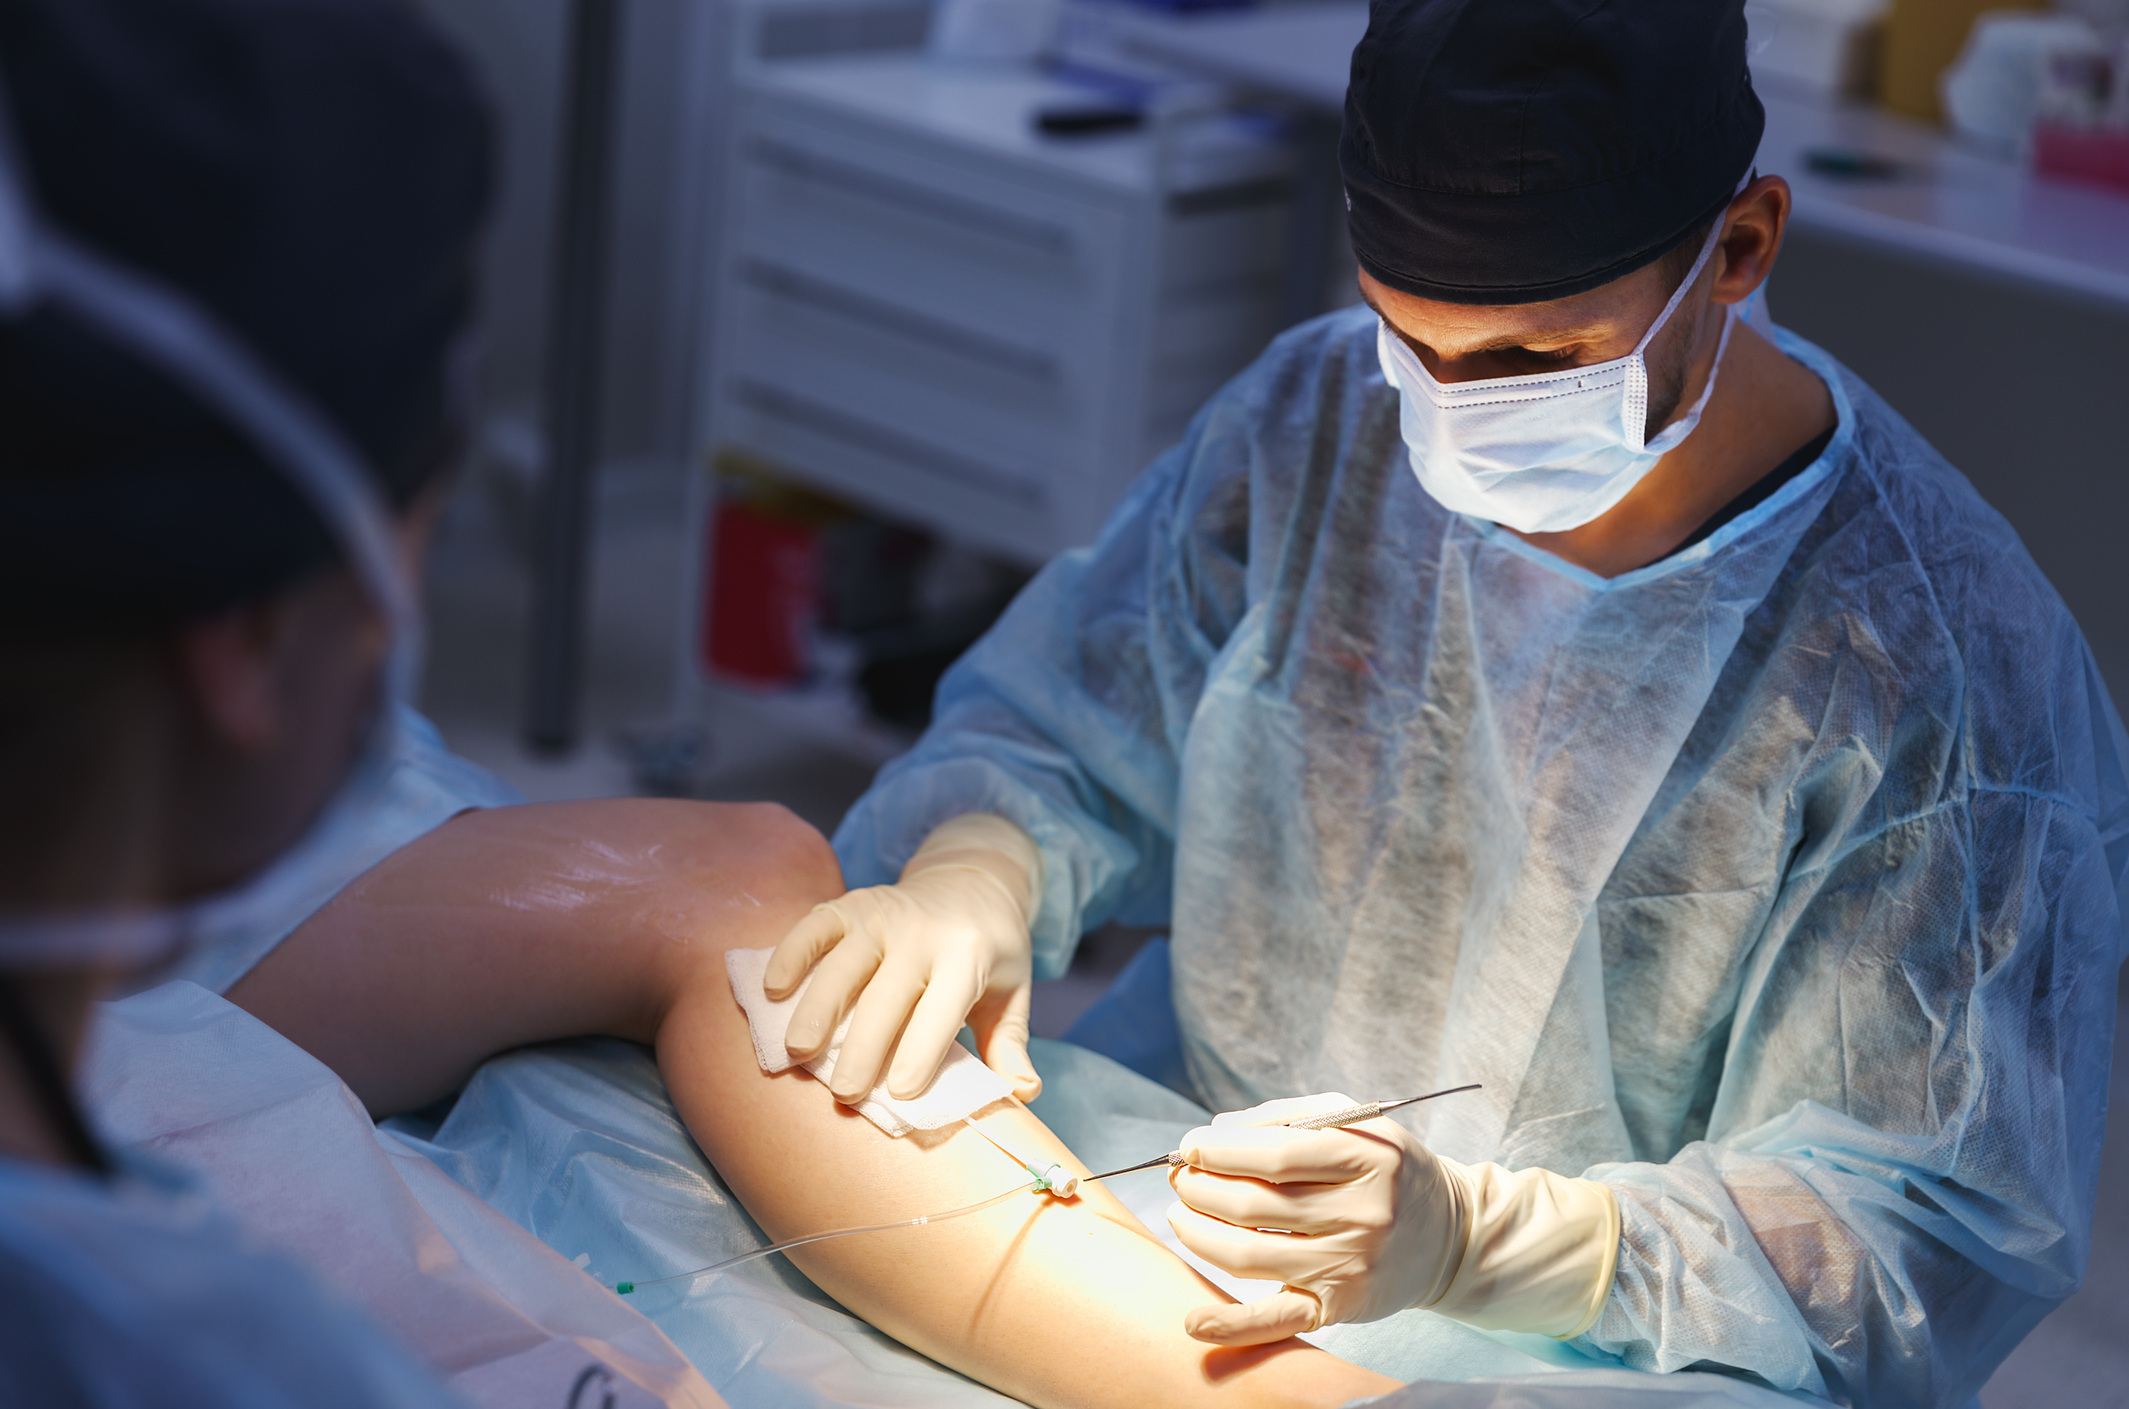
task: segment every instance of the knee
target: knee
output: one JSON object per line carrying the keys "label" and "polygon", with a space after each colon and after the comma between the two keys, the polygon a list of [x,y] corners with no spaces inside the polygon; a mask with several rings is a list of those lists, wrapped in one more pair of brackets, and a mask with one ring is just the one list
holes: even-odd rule
{"label": "knee", "polygon": [[721,869],[742,882],[749,895],[765,908],[779,910],[796,907],[802,910],[843,893],[844,887],[838,859],[821,833],[782,805],[773,803],[688,803],[693,831],[703,852],[718,855]]}
{"label": "knee", "polygon": [[739,824],[745,828],[750,846],[757,854],[763,871],[809,905],[843,894],[845,887],[839,863],[826,838],[814,827],[783,806],[772,802],[734,805],[744,814]]}

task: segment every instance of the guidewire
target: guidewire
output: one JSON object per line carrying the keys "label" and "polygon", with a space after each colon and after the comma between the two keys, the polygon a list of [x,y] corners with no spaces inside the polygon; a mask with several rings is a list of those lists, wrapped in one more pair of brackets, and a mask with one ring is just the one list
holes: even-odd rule
{"label": "guidewire", "polygon": [[[1001,1204],[1018,1193],[1051,1192],[1066,1198],[1081,1184],[1143,1169],[1184,1163],[1179,1153],[1171,1153],[1122,1169],[1080,1179],[1060,1172],[1064,1166],[1053,1163],[1042,1169],[1022,1159],[969,1118],[963,1122],[1037,1177],[983,1201],[945,1212],[889,1222],[825,1231],[784,1240],[690,1271],[655,1279],[617,1282],[614,1290],[623,1296],[643,1288],[709,1275],[802,1245],[860,1234],[923,1226],[969,1215]],[[1332,1129],[1374,1118],[1386,1110],[1480,1088],[1475,1083],[1415,1097],[1366,1103],[1286,1123],[1291,1129]]]}
{"label": "guidewire", "polygon": [[627,1295],[639,1289],[716,1273],[751,1261],[806,1244],[859,1234],[922,1226],[965,1216],[996,1206],[1018,1194],[1035,1191],[1039,1186],[1032,1182],[1016,1186],[994,1197],[950,1211],[883,1223],[825,1231],[779,1241],[691,1271],[654,1279],[617,1282],[614,1288],[618,1294]]}

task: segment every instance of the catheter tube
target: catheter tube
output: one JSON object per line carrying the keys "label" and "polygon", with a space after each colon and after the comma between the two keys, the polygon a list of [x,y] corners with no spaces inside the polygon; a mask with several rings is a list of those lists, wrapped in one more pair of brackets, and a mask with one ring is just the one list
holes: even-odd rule
{"label": "catheter tube", "polygon": [[1011,1188],[991,1198],[945,1212],[889,1222],[829,1230],[778,1241],[691,1271],[648,1280],[618,1282],[615,1287],[617,1293],[627,1295],[644,1288],[711,1275],[790,1249],[827,1240],[867,1233],[885,1232],[943,1222],[994,1207],[1019,1193],[1040,1191],[1040,1182]]}

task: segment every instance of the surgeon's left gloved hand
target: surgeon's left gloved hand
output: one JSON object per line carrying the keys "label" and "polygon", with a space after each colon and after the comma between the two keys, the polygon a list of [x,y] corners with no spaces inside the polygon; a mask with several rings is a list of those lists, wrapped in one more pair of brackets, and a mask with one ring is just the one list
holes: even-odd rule
{"label": "surgeon's left gloved hand", "polygon": [[830,1044],[844,1014],[850,1019],[829,1087],[839,1101],[855,1103],[884,1079],[890,1094],[907,1100],[925,1089],[965,1021],[975,1032],[982,1059],[1009,1082],[1019,1100],[1034,1100],[1042,1084],[1027,1054],[1032,977],[1030,924],[1043,892],[1042,853],[1025,831],[1001,816],[978,813],[954,817],[931,831],[894,884],[861,888],[818,906],[779,941],[765,973],[769,997],[782,999],[813,971],[814,976],[791,1019],[786,1045],[795,1057],[808,1060]]}
{"label": "surgeon's left gloved hand", "polygon": [[1481,1327],[1573,1337],[1593,1325],[1613,1282],[1620,1228],[1616,1202],[1604,1184],[1534,1169],[1512,1172],[1492,1163],[1468,1166],[1434,1155],[1413,1135],[1386,1117],[1321,1132],[1282,1128],[1282,1123],[1358,1104],[1336,1093],[1278,1101],[1221,1116],[1186,1135],[1178,1147],[1188,1164],[1171,1172],[1171,1183],[1182,1202],[1169,1209],[1169,1221],[1186,1248],[1235,1276],[1285,1282],[1283,1289],[1256,1303],[1198,1307],[1185,1320],[1195,1339],[1229,1346],[1267,1343],[1336,1323],[1375,1321],[1409,1308],[1427,1309]]}

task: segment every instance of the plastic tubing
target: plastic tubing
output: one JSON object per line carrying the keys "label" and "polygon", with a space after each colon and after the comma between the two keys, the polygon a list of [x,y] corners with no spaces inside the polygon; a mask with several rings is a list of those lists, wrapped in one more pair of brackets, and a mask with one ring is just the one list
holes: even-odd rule
{"label": "plastic tubing", "polygon": [[969,1215],[998,1205],[1019,1194],[1035,1191],[1039,1186],[1033,1182],[1013,1187],[1000,1194],[976,1203],[944,1212],[884,1223],[831,1230],[788,1239],[755,1249],[691,1271],[654,1279],[617,1282],[613,1290],[627,1296],[639,1289],[714,1274],[789,1249],[816,1242],[860,1234],[923,1226]]}

